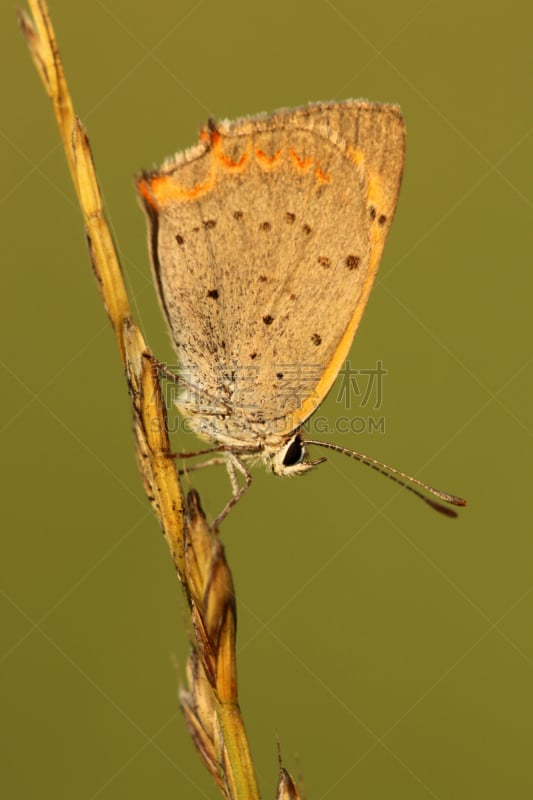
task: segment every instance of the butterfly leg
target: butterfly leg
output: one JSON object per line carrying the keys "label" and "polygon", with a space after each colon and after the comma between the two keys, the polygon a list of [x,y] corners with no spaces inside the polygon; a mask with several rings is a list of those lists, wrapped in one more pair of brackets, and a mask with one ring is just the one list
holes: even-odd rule
{"label": "butterfly leg", "polygon": [[[211,453],[224,451],[225,448],[223,444],[209,448],[195,451],[183,452],[172,453],[172,457],[176,459],[186,459],[202,455],[211,454]],[[224,461],[220,463],[226,463]]]}
{"label": "butterfly leg", "polygon": [[227,408],[223,407],[217,399],[212,397],[207,393],[194,384],[181,374],[173,372],[167,365],[156,358],[153,354],[144,352],[144,357],[150,361],[153,369],[156,373],[158,378],[164,377],[176,385],[183,387],[191,391],[195,399],[194,406],[198,406],[200,399],[204,401],[206,405],[200,409],[196,408],[196,413],[202,413],[202,415],[224,416],[227,412]]}
{"label": "butterfly leg", "polygon": [[[220,457],[216,457],[192,466],[179,470],[179,474],[182,475],[188,474],[190,472],[196,471],[205,467],[213,466],[218,465],[227,465],[227,459],[222,456]],[[198,455],[195,453],[191,455]]]}
{"label": "butterfly leg", "polygon": [[[232,486],[233,496],[215,520],[213,526],[216,531],[220,524],[248,489],[252,481],[252,475],[241,460],[231,452],[228,452],[226,458],[226,465]],[[241,486],[239,486],[236,475],[236,470],[245,478],[245,483]]]}
{"label": "butterfly leg", "polygon": [[176,383],[184,383],[183,379],[179,375],[175,373],[165,364],[156,358],[153,354],[144,352],[144,357],[151,362],[153,369],[156,370],[158,375],[162,375]]}

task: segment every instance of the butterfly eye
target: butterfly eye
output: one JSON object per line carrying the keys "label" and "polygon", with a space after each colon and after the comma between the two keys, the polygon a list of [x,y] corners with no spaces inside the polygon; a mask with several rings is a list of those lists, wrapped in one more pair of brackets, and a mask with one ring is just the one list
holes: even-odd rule
{"label": "butterfly eye", "polygon": [[288,446],[283,459],[283,466],[288,467],[296,465],[302,462],[305,454],[305,447],[298,433]]}

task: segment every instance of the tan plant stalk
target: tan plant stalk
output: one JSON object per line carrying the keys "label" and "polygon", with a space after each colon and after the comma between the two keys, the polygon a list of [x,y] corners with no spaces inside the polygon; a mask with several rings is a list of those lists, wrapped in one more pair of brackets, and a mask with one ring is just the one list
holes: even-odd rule
{"label": "tan plant stalk", "polygon": [[[235,641],[236,622],[233,583],[220,540],[207,524],[196,493],[190,493],[184,515],[183,498],[169,442],[165,409],[157,369],[132,314],[118,258],[104,213],[87,134],[74,112],[47,7],[45,0],[28,0],[33,19],[23,11],[18,12],[19,22],[39,74],[52,103],[84,221],[92,263],[105,307],[115,333],[122,363],[126,371],[132,406],[137,459],[146,493],[160,522],[190,610],[192,646],[187,668],[188,688],[181,691],[181,704],[195,745],[225,798],[251,800],[260,797],[237,696]],[[280,768],[277,800],[297,800],[296,787],[285,769]]]}

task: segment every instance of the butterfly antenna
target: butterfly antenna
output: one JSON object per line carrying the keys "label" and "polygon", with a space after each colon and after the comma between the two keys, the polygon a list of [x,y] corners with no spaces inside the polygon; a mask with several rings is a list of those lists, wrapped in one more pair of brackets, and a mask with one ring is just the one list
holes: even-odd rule
{"label": "butterfly antenna", "polygon": [[442,500],[455,506],[467,506],[467,501],[462,498],[435,488],[424,482],[402,471],[388,465],[362,453],[332,443],[315,440],[306,439],[304,443],[308,445],[315,445],[336,451],[367,465],[373,468],[377,471],[396,481],[408,489],[412,491],[439,511],[445,511],[446,509],[438,504],[434,503],[422,494],[415,490],[412,485],[419,487],[434,496]]}

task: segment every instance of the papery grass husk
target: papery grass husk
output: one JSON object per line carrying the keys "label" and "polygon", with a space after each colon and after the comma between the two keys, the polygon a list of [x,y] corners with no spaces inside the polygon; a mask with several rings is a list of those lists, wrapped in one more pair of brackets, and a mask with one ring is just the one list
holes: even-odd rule
{"label": "papery grass husk", "polygon": [[295,783],[288,771],[285,768],[281,767],[276,796],[276,800],[304,800],[303,795],[299,794]]}

